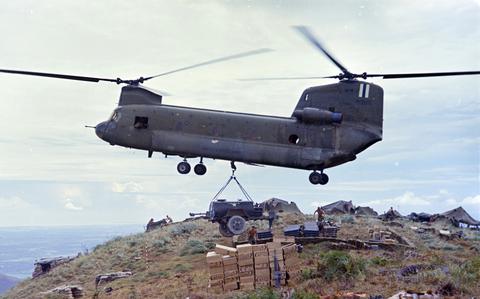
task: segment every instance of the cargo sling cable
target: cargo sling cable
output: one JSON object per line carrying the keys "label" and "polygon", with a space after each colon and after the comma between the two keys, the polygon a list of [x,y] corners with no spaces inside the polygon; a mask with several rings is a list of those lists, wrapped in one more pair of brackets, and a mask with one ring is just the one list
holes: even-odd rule
{"label": "cargo sling cable", "polygon": [[231,182],[232,180],[236,182],[239,188],[247,200],[253,202],[253,200],[250,196],[246,190],[241,184],[236,177],[235,174],[236,169],[237,169],[234,163],[234,161],[231,161],[231,163],[232,173],[230,177],[227,181],[223,186],[212,199],[212,201],[214,201],[218,199],[218,198],[223,192],[226,188]]}

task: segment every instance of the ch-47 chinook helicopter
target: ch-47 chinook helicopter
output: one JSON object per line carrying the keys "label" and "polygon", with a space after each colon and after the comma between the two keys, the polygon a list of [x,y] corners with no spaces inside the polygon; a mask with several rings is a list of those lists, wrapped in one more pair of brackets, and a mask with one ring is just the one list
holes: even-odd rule
{"label": "ch-47 chinook helicopter", "polygon": [[339,79],[338,83],[307,88],[302,94],[291,116],[285,117],[229,112],[168,105],[162,104],[162,95],[141,85],[145,81],[168,74],[212,63],[264,52],[264,49],[221,58],[149,77],[141,77],[135,80],[112,79],[3,69],[0,72],[94,82],[104,81],[127,85],[122,87],[118,105],[109,120],[99,123],[95,128],[97,136],[110,144],[147,151],[150,158],[154,152],[160,152],[166,155],[176,155],[184,158],[177,166],[178,173],[187,174],[192,169],[186,159],[199,158],[199,163],[193,168],[196,175],[204,175],[207,169],[203,162],[204,158],[220,159],[230,161],[236,161],[251,164],[269,165],[307,170],[311,171],[309,181],[313,184],[326,184],[329,179],[324,170],[356,159],[358,154],[382,139],[383,111],[383,89],[378,85],[358,80],[376,77],[391,79],[467,75],[480,75],[480,71],[392,74],[382,74],[352,73],[329,53],[306,27],[298,26],[297,30],[342,71],[339,75],[320,77],[263,78],[259,80],[312,79],[330,78]]}

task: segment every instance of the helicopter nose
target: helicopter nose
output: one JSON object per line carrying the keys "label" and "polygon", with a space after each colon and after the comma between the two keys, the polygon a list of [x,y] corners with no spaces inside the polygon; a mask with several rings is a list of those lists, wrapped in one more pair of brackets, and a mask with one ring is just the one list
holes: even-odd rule
{"label": "helicopter nose", "polygon": [[96,125],[95,132],[98,137],[103,140],[104,139],[107,126],[107,122],[105,121]]}

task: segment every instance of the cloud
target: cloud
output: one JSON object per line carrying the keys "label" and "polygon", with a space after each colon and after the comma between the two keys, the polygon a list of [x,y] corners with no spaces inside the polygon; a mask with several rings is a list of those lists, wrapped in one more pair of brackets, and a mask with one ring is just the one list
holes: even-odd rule
{"label": "cloud", "polygon": [[143,187],[142,185],[135,182],[131,182],[123,183],[114,182],[112,185],[112,191],[116,193],[136,193],[141,192],[143,191]]}
{"label": "cloud", "polygon": [[74,204],[72,199],[68,198],[66,198],[64,202],[64,207],[69,210],[73,210],[78,211],[83,210],[83,207],[78,205],[76,205]]}
{"label": "cloud", "polygon": [[32,205],[23,199],[17,196],[13,196],[11,197],[0,197],[0,210],[7,209],[19,209],[30,208],[31,206]]}
{"label": "cloud", "polygon": [[479,205],[476,207],[480,206],[480,195],[475,195],[477,196],[470,196],[463,199],[461,203],[467,205]]}

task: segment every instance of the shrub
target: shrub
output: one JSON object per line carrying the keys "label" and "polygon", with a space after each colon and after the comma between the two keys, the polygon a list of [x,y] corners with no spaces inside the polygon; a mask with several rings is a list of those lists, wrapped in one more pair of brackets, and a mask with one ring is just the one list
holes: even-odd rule
{"label": "shrub", "polygon": [[160,237],[160,238],[156,240],[153,242],[153,246],[158,249],[163,249],[167,246],[166,245],[171,243],[171,238],[167,237]]}
{"label": "shrub", "polygon": [[301,279],[304,281],[312,279],[317,277],[317,271],[313,269],[307,268],[308,269],[303,269],[301,272]]}
{"label": "shrub", "polygon": [[205,244],[205,246],[208,250],[212,250],[216,247],[216,243],[214,242],[205,242],[204,246]]}
{"label": "shrub", "polygon": [[339,279],[348,280],[354,279],[361,275],[365,274],[366,268],[366,261],[360,258],[356,258],[347,253],[341,251],[333,250],[321,255],[320,260],[318,264],[318,271],[326,281],[331,281]]}
{"label": "shrub", "polygon": [[247,294],[241,295],[232,298],[241,299],[280,299],[281,297],[272,289],[264,288],[260,288],[262,289],[258,289],[253,292]]}
{"label": "shrub", "polygon": [[375,257],[370,260],[371,264],[384,267],[385,266],[388,264],[388,260],[382,257],[377,257],[379,256]]}
{"label": "shrub", "polygon": [[480,280],[480,256],[476,256],[466,261],[462,264],[453,266],[451,270],[451,276],[453,280],[454,285],[459,289],[468,293],[472,287],[473,289]]}
{"label": "shrub", "polygon": [[193,223],[187,223],[181,223],[172,227],[171,227],[169,231],[171,235],[175,237],[183,235],[188,235],[192,232],[197,228],[197,225]]}
{"label": "shrub", "polygon": [[318,299],[319,297],[317,294],[311,293],[307,291],[304,290],[294,291],[292,299]]}
{"label": "shrub", "polygon": [[181,256],[194,254],[205,253],[207,252],[207,248],[206,247],[202,241],[198,240],[190,239],[192,240],[188,240],[184,247],[182,249],[180,253]]}

